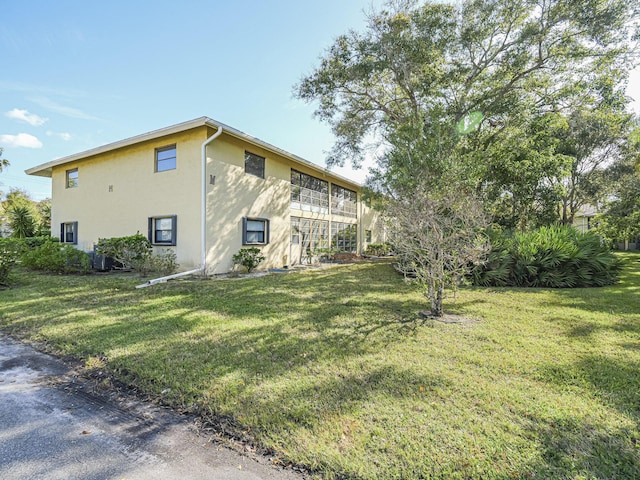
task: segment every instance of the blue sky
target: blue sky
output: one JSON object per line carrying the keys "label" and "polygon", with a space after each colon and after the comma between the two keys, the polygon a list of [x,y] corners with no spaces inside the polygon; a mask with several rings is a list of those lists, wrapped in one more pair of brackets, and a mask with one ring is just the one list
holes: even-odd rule
{"label": "blue sky", "polygon": [[[328,127],[312,117],[313,107],[292,98],[292,86],[305,74],[311,72],[323,51],[331,45],[333,39],[350,28],[361,29],[365,22],[363,12],[383,3],[377,0],[341,0],[305,1],[298,0],[174,1],[137,2],[120,0],[105,2],[32,0],[27,2],[1,0],[0,56],[3,69],[0,79],[0,145],[12,165],[0,174],[0,191],[6,192],[12,187],[26,188],[37,201],[50,195],[50,180],[23,174],[26,168],[114,141],[202,116],[209,116],[323,166],[325,154],[334,140]],[[366,172],[339,171],[344,175],[362,181]]]}
{"label": "blue sky", "polygon": [[[237,0],[233,2],[194,0],[141,2],[114,0],[108,2],[31,0],[27,1],[0,0],[0,56],[3,65],[0,80],[0,145],[12,165],[0,174],[0,192],[15,187],[27,189],[36,200],[50,196],[50,180],[23,174],[26,168],[114,141],[206,115],[321,165],[334,139],[328,127],[312,117],[314,108],[292,98],[292,86],[304,75],[312,71],[323,51],[332,44],[332,39],[351,28],[361,30],[365,23],[364,11],[383,5],[381,0]],[[640,100],[640,75],[634,72],[628,94]],[[337,172],[362,182],[367,171],[344,168]]]}

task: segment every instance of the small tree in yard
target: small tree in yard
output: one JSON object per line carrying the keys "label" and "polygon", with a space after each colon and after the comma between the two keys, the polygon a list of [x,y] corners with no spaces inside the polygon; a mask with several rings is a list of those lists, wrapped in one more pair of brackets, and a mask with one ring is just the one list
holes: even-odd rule
{"label": "small tree in yard", "polygon": [[238,253],[234,254],[232,258],[234,265],[239,265],[244,266],[247,270],[250,274],[261,262],[265,260],[265,258],[261,253],[260,249],[254,247],[249,248],[245,248],[241,249]]}
{"label": "small tree in yard", "polygon": [[488,223],[480,202],[463,188],[450,187],[430,190],[428,181],[420,181],[410,195],[403,195],[389,201],[386,211],[390,228],[390,241],[398,256],[398,269],[406,275],[414,276],[423,293],[430,303],[431,316],[440,318],[443,314],[443,302],[445,289],[456,289],[460,282],[470,271],[474,265],[482,261],[489,250],[488,240],[482,232]]}
{"label": "small tree in yard", "polygon": [[12,236],[15,238],[22,238],[33,237],[36,232],[37,226],[36,222],[30,209],[27,205],[13,205],[8,211],[9,225],[12,230]]}

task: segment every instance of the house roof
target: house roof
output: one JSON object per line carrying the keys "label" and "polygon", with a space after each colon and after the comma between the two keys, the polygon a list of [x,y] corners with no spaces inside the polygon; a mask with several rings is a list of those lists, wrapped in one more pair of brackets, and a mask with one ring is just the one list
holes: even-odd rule
{"label": "house roof", "polygon": [[146,141],[181,132],[201,126],[209,126],[215,128],[222,127],[224,133],[282,156],[308,168],[350,184],[361,187],[360,183],[349,179],[282,149],[218,121],[205,116],[185,122],[174,125],[104,145],[85,151],[64,157],[27,169],[25,173],[36,176],[51,177],[53,167],[58,166]]}

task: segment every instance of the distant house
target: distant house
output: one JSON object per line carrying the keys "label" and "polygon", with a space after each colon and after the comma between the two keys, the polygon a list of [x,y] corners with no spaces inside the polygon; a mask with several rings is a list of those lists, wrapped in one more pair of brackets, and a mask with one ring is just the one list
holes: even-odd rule
{"label": "distant house", "polygon": [[598,213],[597,208],[591,205],[583,205],[574,216],[573,225],[576,229],[582,233],[586,232],[592,228],[595,227],[594,218]]}
{"label": "distant house", "polygon": [[368,244],[385,241],[380,216],[362,200],[361,185],[238,130],[206,117],[201,118],[157,130],[49,162],[27,170],[27,174],[52,177],[52,234],[82,250],[92,251],[99,238],[127,236],[140,232],[145,234],[156,249],[172,248],[183,271],[204,270],[208,275],[232,270],[232,256],[243,247],[258,247],[267,258],[262,267],[281,267],[312,261],[318,252],[330,248],[345,252],[362,253]]}
{"label": "distant house", "polygon": [[[596,226],[595,219],[596,215],[600,213],[597,208],[591,205],[583,205],[578,211],[574,217],[573,226],[581,232],[583,233],[590,230]],[[628,239],[618,243],[616,247],[620,250],[637,250],[640,246],[638,239],[634,239],[630,240]]]}

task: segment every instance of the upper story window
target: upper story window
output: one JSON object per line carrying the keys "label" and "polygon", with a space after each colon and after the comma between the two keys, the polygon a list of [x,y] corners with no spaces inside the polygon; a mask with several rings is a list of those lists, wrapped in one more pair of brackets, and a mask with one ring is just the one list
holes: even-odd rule
{"label": "upper story window", "polygon": [[177,223],[177,216],[173,215],[174,216],[152,217],[148,218],[149,226],[149,241],[154,245],[169,245],[173,246],[176,245]]}
{"label": "upper story window", "polygon": [[332,196],[331,201],[332,214],[340,215],[348,217],[357,218],[357,192],[332,184],[331,192]]}
{"label": "upper story window", "polygon": [[329,201],[329,186],[328,182],[292,169],[291,172],[291,208],[320,213],[328,213]]}
{"label": "upper story window", "polygon": [[255,154],[245,151],[245,172],[249,174],[254,175],[261,178],[265,178],[265,158]]}
{"label": "upper story window", "polygon": [[168,146],[156,149],[155,154],[155,171],[159,172],[176,169],[176,145]]}
{"label": "upper story window", "polygon": [[67,170],[66,173],[66,188],[76,188],[78,185],[78,170],[77,168],[75,169]]}

